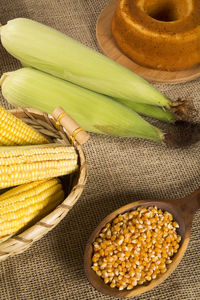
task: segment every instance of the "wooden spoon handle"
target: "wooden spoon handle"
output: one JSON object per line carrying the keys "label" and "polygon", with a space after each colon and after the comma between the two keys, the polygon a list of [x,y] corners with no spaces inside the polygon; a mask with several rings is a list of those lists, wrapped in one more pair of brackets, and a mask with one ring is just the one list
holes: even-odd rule
{"label": "wooden spoon handle", "polygon": [[190,195],[185,197],[185,198],[180,199],[176,202],[177,204],[183,212],[186,212],[186,214],[190,214],[193,215],[200,207],[200,187],[199,189],[195,191],[191,194]]}
{"label": "wooden spoon handle", "polygon": [[200,207],[200,187],[199,189],[192,193],[190,196],[186,197],[189,201],[191,201],[196,209],[197,211]]}

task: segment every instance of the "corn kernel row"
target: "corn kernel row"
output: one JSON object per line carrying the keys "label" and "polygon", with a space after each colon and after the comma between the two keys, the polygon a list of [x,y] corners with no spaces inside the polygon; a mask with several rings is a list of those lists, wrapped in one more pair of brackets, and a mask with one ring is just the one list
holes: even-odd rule
{"label": "corn kernel row", "polygon": [[103,279],[105,283],[110,285],[113,289],[115,287],[121,290],[125,289],[129,290],[137,286],[154,279],[160,274],[164,274],[167,270],[167,265],[172,262],[172,257],[178,250],[181,238],[177,233],[178,223],[173,220],[173,216],[167,211],[164,212],[156,207],[150,207],[146,208],[140,205],[136,210],[119,215],[111,223],[107,223],[100,233],[93,244],[92,269]]}

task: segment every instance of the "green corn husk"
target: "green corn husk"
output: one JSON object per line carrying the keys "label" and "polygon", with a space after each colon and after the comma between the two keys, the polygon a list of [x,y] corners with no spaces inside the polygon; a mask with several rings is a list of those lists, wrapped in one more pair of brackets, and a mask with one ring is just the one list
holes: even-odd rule
{"label": "green corn husk", "polygon": [[1,27],[0,33],[3,46],[13,56],[21,61],[24,66],[30,66],[71,82],[99,93],[105,94],[114,98],[125,100],[131,104],[132,102],[141,103],[164,107],[168,109],[175,104],[150,85],[149,83],[139,76],[107,57],[87,47],[75,40],[54,29],[29,19],[22,18],[18,18],[10,21],[5,25]]}
{"label": "green corn husk", "polygon": [[132,102],[131,103],[124,100],[114,99],[122,103],[132,109],[136,112],[145,116],[153,118],[166,122],[170,123],[174,123],[180,118],[173,113],[169,111],[164,109],[164,108],[147,104],[136,103]]}
{"label": "green corn husk", "polygon": [[4,74],[1,79],[0,83],[2,87],[2,93],[6,100],[16,106],[29,107],[33,107],[48,113],[52,113],[57,106],[61,106],[68,113],[87,131],[112,135],[126,137],[135,137],[147,139],[159,142],[164,141],[164,135],[161,130],[153,126],[147,122],[135,112],[122,104],[119,103],[106,96],[99,94],[83,88],[61,79],[55,77],[46,73],[30,68],[23,68],[16,71]]}

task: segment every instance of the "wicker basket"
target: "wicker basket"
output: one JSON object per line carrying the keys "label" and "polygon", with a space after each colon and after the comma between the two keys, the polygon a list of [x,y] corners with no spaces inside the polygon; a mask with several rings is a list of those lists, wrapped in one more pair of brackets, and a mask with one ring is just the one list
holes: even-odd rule
{"label": "wicker basket", "polygon": [[[58,206],[52,212],[24,231],[10,238],[6,241],[0,244],[0,262],[6,259],[9,257],[23,252],[30,247],[33,243],[41,238],[56,226],[67,214],[77,201],[83,190],[86,182],[87,174],[87,165],[85,156],[81,145],[75,137],[73,144],[77,151],[79,159],[79,171],[73,174],[68,175],[61,178],[66,194],[65,200]],[[66,144],[72,143],[68,129],[66,126],[59,126],[59,130],[57,127],[56,120],[52,116],[31,108],[11,110],[13,114],[21,119],[26,123],[36,129],[47,137],[53,142],[60,142]]]}

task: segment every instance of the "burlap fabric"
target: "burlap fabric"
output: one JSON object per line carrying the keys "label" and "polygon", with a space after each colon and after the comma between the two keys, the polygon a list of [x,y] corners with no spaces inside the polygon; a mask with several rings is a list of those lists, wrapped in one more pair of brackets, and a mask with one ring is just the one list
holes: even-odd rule
{"label": "burlap fabric", "polygon": [[[92,134],[90,141],[84,146],[89,165],[89,173],[87,185],[83,194],[73,209],[59,225],[41,240],[35,243],[27,252],[9,259],[0,264],[0,299],[61,299],[76,300],[113,299],[96,291],[87,281],[83,268],[83,255],[85,246],[90,234],[97,225],[106,215],[123,205],[136,200],[149,198],[153,199],[167,197],[182,197],[190,193],[199,187],[200,179],[200,143],[184,149],[169,149],[151,142],[135,139],[124,139]],[[98,50],[95,34],[95,26],[97,18],[100,12],[108,2],[107,0],[8,0],[0,0],[0,21],[3,25],[10,19],[17,17],[28,17],[58,29],[92,48]],[[155,289],[134,299],[179,300],[200,299],[200,212],[198,212],[194,219],[190,244],[185,256],[176,271],[163,283]],[[156,85],[157,88],[171,98],[175,99],[179,97],[188,98],[194,101],[196,107],[200,112],[200,79],[189,83],[177,85]],[[1,73],[16,69],[21,65],[14,59],[0,46],[0,67]],[[166,127],[160,122],[152,121],[162,128]],[[11,107],[2,99],[2,103],[6,108]]]}

